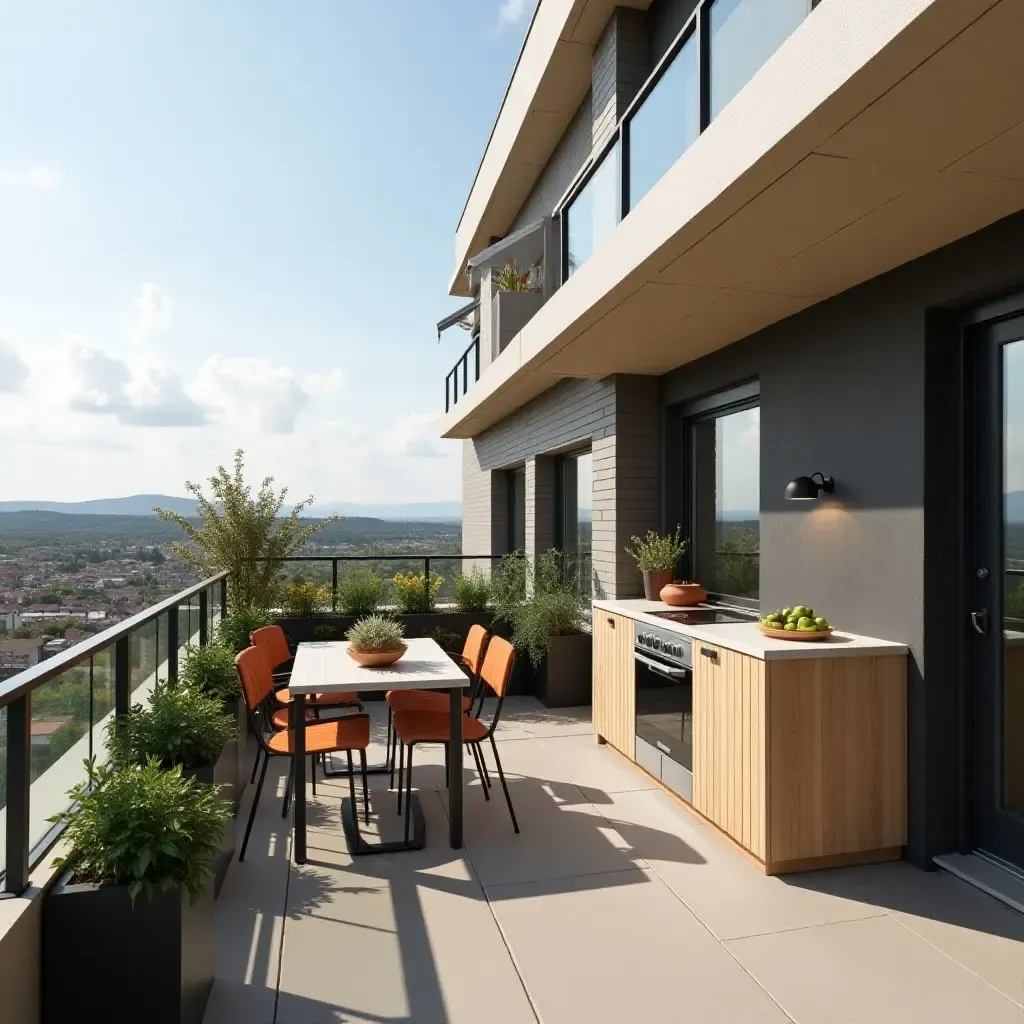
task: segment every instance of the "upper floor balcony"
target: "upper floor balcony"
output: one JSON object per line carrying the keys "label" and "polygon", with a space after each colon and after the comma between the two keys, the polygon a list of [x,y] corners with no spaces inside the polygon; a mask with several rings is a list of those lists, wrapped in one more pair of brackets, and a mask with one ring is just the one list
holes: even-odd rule
{"label": "upper floor balcony", "polygon": [[[481,364],[479,383],[446,413],[441,432],[448,437],[471,437],[565,377],[601,377],[616,373],[661,374],[1024,208],[1020,89],[1024,75],[1014,53],[1024,39],[1024,25],[1010,3],[989,0],[966,6],[950,0],[778,0],[701,0],[610,131],[602,135],[551,212],[559,243],[558,288],[489,365]],[[504,133],[517,136],[511,124],[514,79],[458,231],[461,241],[468,235],[467,218],[499,231],[502,188],[518,191],[491,164]],[[547,45],[531,28],[521,61],[548,59],[571,78],[565,47]],[[565,6],[543,0],[536,18],[552,17]],[[533,83],[538,104],[546,95],[543,75]]]}

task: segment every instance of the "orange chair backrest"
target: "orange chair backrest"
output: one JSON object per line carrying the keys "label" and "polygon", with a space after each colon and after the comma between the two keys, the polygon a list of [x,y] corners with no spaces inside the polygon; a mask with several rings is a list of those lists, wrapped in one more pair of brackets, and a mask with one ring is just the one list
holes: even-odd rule
{"label": "orange chair backrest", "polygon": [[247,706],[253,713],[266,698],[273,694],[273,682],[272,671],[262,650],[253,645],[236,655],[235,662]]}
{"label": "orange chair backrest", "polygon": [[488,645],[480,675],[484,683],[499,697],[503,697],[508,686],[510,680],[515,659],[515,649],[511,643],[503,638],[494,635]]}
{"label": "orange chair backrest", "polygon": [[251,635],[251,643],[262,650],[272,671],[292,658],[284,631],[279,625],[268,625],[253,631]]}
{"label": "orange chair backrest", "polygon": [[475,675],[479,673],[483,659],[484,651],[487,645],[489,633],[482,625],[474,624],[470,628],[467,634],[462,654],[471,672]]}

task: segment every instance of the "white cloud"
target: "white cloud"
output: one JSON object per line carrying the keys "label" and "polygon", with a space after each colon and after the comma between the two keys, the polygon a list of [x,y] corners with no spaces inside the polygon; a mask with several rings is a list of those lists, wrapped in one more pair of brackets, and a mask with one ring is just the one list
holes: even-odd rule
{"label": "white cloud", "polygon": [[22,390],[28,378],[28,368],[11,344],[0,337],[0,392],[16,393]]}
{"label": "white cloud", "polygon": [[511,25],[518,24],[525,17],[527,10],[527,4],[526,0],[504,0],[498,12],[498,20],[499,26]]}
{"label": "white cloud", "polygon": [[71,353],[72,384],[69,405],[72,410],[83,413],[113,415],[124,425],[182,427],[198,426],[206,422],[206,413],[186,392],[178,375],[170,368],[156,364],[141,364],[131,367],[124,361],[93,346],[79,345]]}
{"label": "white cloud", "polygon": [[440,418],[433,414],[410,414],[390,428],[380,431],[378,437],[370,443],[378,450],[387,454],[419,458],[441,458],[447,455],[439,442],[438,424]]}
{"label": "white cloud", "polygon": [[0,184],[18,187],[23,187],[46,191],[56,190],[60,183],[60,175],[55,169],[47,165],[39,164],[25,169],[0,168]]}
{"label": "white cloud", "polygon": [[263,429],[273,433],[290,433],[294,430],[296,419],[308,402],[308,395],[291,368],[274,364],[267,359],[248,357],[230,357],[215,353],[201,367],[198,376],[198,394],[208,405],[220,408],[231,418],[251,422],[255,420]]}
{"label": "white cloud", "polygon": [[172,319],[174,306],[173,300],[155,283],[147,282],[142,287],[139,297],[135,300],[136,314],[136,333],[141,339],[145,339],[156,333],[169,327]]}
{"label": "white cloud", "polygon": [[325,374],[308,374],[302,378],[302,388],[310,395],[324,395],[337,392],[344,386],[345,378],[343,371],[336,367]]}

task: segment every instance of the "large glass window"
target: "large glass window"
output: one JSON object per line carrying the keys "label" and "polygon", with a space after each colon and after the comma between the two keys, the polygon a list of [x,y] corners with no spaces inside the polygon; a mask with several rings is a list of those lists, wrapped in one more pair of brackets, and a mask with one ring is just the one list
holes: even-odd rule
{"label": "large glass window", "polygon": [[805,18],[809,9],[808,0],[715,0],[710,12],[710,109],[712,118],[716,117]]}
{"label": "large glass window", "polygon": [[572,453],[560,458],[557,464],[556,491],[556,547],[564,554],[566,571],[575,578],[581,591],[589,597],[592,592],[592,530],[593,508],[592,457],[590,451]]}
{"label": "large glass window", "polygon": [[520,552],[525,551],[526,544],[525,529],[525,468],[519,468],[508,472],[508,535],[507,552]]}
{"label": "large glass window", "polygon": [[691,563],[693,576],[707,591],[720,599],[756,603],[759,596],[759,476],[760,430],[758,405],[749,403],[743,406],[730,405],[709,410],[686,421],[691,471],[688,475],[690,491]]}
{"label": "large glass window", "polygon": [[607,153],[584,187],[565,210],[567,246],[566,277],[570,276],[583,265],[601,243],[615,228],[619,219],[619,175],[618,142]]}
{"label": "large glass window", "polygon": [[700,128],[699,71],[697,36],[694,32],[675,57],[651,92],[632,116],[628,125],[629,149],[629,209],[633,208],[660,179],[698,137]]}

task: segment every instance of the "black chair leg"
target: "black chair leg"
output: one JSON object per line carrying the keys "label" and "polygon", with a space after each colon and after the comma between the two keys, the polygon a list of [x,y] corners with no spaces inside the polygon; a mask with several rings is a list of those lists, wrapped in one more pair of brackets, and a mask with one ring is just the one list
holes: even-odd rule
{"label": "black chair leg", "polygon": [[283,818],[287,817],[294,778],[294,759],[289,757],[289,769],[283,803],[282,814]]}
{"label": "black chair leg", "polygon": [[413,760],[413,744],[409,744],[407,748],[408,750],[408,763],[406,773],[405,814],[404,827],[404,841],[408,845],[410,837],[411,803],[412,766]]}
{"label": "black chair leg", "polygon": [[310,754],[310,771],[312,787],[312,792],[313,796],[316,796],[316,767],[317,755]]}
{"label": "black chair leg", "polygon": [[506,800],[516,835],[520,831],[512,804],[498,753],[493,733],[489,737],[497,768],[501,784]]}
{"label": "black chair leg", "polygon": [[250,785],[255,784],[260,762],[260,757],[262,752],[261,748],[257,747],[256,753],[250,780]]}
{"label": "black chair leg", "polygon": [[[363,790],[364,806],[364,819],[367,826],[370,821],[369,794],[366,753],[365,749],[360,749],[360,756],[361,778]],[[355,816],[355,807],[353,804],[353,813]]]}
{"label": "black chair leg", "polygon": [[482,746],[475,745],[479,756],[479,761],[482,771],[482,779],[486,790],[490,789],[492,785]]}
{"label": "black chair leg", "polygon": [[445,769],[445,783],[446,789],[450,788],[449,747],[449,746],[446,742],[444,745]]}
{"label": "black chair leg", "polygon": [[387,746],[386,744],[388,762],[390,767],[390,776],[389,789],[394,789],[395,780],[394,743],[395,737],[393,727],[393,713],[389,704],[388,709],[387,736]]}
{"label": "black chair leg", "polygon": [[358,828],[358,818],[357,805],[354,782],[354,771],[351,751],[346,751],[348,756],[347,759],[348,770],[347,771],[353,818]]}
{"label": "black chair leg", "polygon": [[404,766],[405,756],[404,745],[396,733],[396,744],[398,755],[398,788],[397,811],[398,815],[402,815],[403,799],[403,792]]}
{"label": "black chair leg", "polygon": [[483,753],[476,743],[470,743],[466,745],[471,749],[477,769],[486,801],[490,801],[489,787],[485,779],[485,770],[483,764]]}
{"label": "black chair leg", "polygon": [[243,861],[249,838],[256,814],[260,797],[264,782],[269,760],[269,755],[264,755],[263,765],[259,777],[259,781],[253,797],[251,808],[239,854],[239,862]]}

